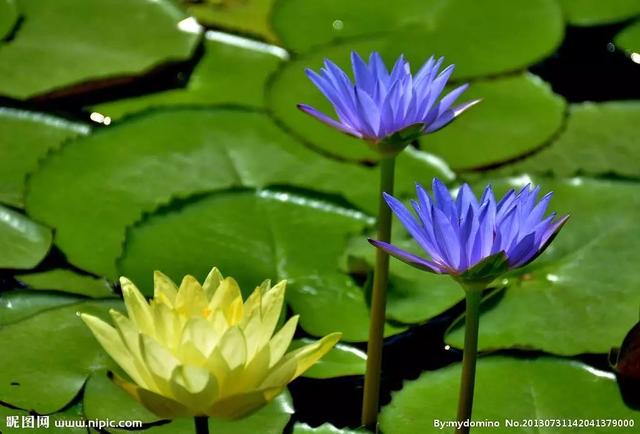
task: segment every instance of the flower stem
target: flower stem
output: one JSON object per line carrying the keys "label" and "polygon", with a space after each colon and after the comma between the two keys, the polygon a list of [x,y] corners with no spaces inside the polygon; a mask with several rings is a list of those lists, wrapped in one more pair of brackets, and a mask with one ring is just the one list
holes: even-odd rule
{"label": "flower stem", "polygon": [[[364,392],[362,412],[362,424],[375,432],[377,422],[381,376],[382,357],[386,306],[386,293],[388,281],[389,255],[381,249],[377,249],[371,303],[369,335],[367,352],[368,354],[364,388]],[[386,242],[390,242],[392,216],[389,208],[383,198],[382,193],[393,194],[395,162],[395,156],[383,158],[380,162],[380,182],[378,220],[378,230],[377,239]]]}
{"label": "flower stem", "polygon": [[[478,339],[480,309],[482,290],[481,288],[465,288],[466,298],[465,329],[465,335],[462,368],[457,418],[459,422],[471,421],[475,379]],[[456,430],[456,434],[467,434],[471,431],[469,426],[463,426]]]}
{"label": "flower stem", "polygon": [[209,434],[208,416],[196,416],[194,417],[195,425],[195,433],[198,434]]}

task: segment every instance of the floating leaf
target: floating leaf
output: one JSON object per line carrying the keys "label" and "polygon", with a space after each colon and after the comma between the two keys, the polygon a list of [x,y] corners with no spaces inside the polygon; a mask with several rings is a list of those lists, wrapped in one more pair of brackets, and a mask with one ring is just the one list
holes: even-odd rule
{"label": "floating leaf", "polygon": [[[564,28],[561,11],[557,3],[551,0],[519,0],[506,2],[499,0],[450,0],[446,1],[402,0],[395,2],[392,8],[383,0],[326,0],[314,3],[292,0],[283,0],[276,3],[273,14],[273,24],[285,47],[301,53],[309,52],[322,45],[353,38],[360,40],[384,35],[379,48],[385,58],[392,59],[403,53],[416,65],[434,53],[448,57],[448,61],[457,64],[457,79],[489,75],[523,68],[551,54],[561,42]],[[350,42],[342,49],[346,54],[351,48],[361,46]]]}
{"label": "floating leaf", "polygon": [[363,429],[354,430],[346,428],[344,429],[337,428],[329,423],[326,423],[317,427],[312,427],[307,424],[301,423],[296,423],[294,426],[293,434],[352,434],[365,433],[369,432]]}
{"label": "floating leaf", "polygon": [[[613,374],[597,370],[586,365],[561,359],[543,358],[528,360],[503,357],[489,357],[478,360],[473,416],[475,422],[498,421],[500,426],[478,426],[471,428],[474,433],[531,433],[552,434],[568,429],[560,426],[526,426],[527,421],[534,423],[553,423],[557,420],[583,420],[596,422],[600,419],[613,420],[630,420],[636,427],[640,420],[640,414],[627,408],[621,400]],[[433,432],[454,433],[454,427],[442,427],[435,424],[456,419],[456,407],[460,377],[460,365],[456,364],[441,370],[425,373],[416,380],[405,383],[403,389],[393,394],[391,403],[383,409],[380,421],[384,434],[408,434]],[[637,430],[633,426],[628,428],[610,426],[592,428],[594,433],[613,434]],[[507,419],[520,424],[513,427],[507,426]],[[582,429],[589,430],[589,425]]]}
{"label": "floating leaf", "polygon": [[[343,343],[339,343],[309,369],[302,376],[310,378],[332,378],[353,375],[364,375],[366,368],[366,353],[352,346]],[[310,339],[303,338],[292,341],[289,351],[299,348],[315,341]]]}
{"label": "floating leaf", "polygon": [[[624,29],[616,36],[614,40],[615,44],[630,53],[640,53],[640,20],[638,20],[633,23]],[[640,14],[640,7],[639,12]]]}
{"label": "floating leaf", "polygon": [[505,78],[474,82],[464,95],[465,99],[481,98],[480,105],[464,114],[461,118],[436,134],[424,136],[421,140],[422,148],[443,158],[454,169],[468,169],[488,166],[513,159],[530,152],[546,143],[556,134],[563,124],[565,107],[563,98],[553,93],[549,85],[530,73]]}
{"label": "floating leaf", "polygon": [[35,411],[42,414],[52,413],[66,406],[77,394],[83,386],[88,375],[94,370],[111,366],[112,362],[80,319],[77,313],[84,312],[104,317],[108,308],[116,308],[122,311],[122,302],[112,301],[94,301],[70,305],[45,311],[18,322],[0,327],[0,341],[4,347],[11,350],[0,352],[0,396],[3,401],[18,407]]}
{"label": "floating leaf", "polygon": [[195,68],[185,89],[175,89],[147,95],[105,103],[91,109],[115,120],[125,115],[156,107],[179,106],[209,106],[217,104],[240,105],[259,108],[264,106],[264,88],[266,80],[287,55],[281,48],[230,35],[209,31],[206,35],[204,55]]}
{"label": "floating leaf", "polygon": [[49,250],[52,240],[52,235],[49,229],[39,224],[32,221],[23,215],[6,207],[0,205],[0,268],[28,269],[36,266],[45,256]]}
{"label": "floating leaf", "polygon": [[19,16],[17,8],[14,0],[0,0],[0,40],[1,40],[11,34],[15,26]]}
{"label": "floating leaf", "polygon": [[82,302],[84,299],[75,295],[59,294],[54,294],[42,291],[38,291],[24,290],[20,289],[0,293],[0,325],[16,322],[34,315],[42,311],[60,307],[65,305]]}
{"label": "floating leaf", "polygon": [[[90,419],[121,421],[139,420],[146,424],[158,421],[159,418],[147,410],[138,402],[108,379],[104,371],[98,371],[91,376],[87,383],[83,399],[84,409],[86,417]],[[286,390],[270,404],[247,418],[231,422],[209,418],[211,432],[218,434],[251,434],[255,433],[276,434],[281,434],[294,411],[292,401],[289,394]],[[169,423],[144,429],[144,433],[156,434],[169,433],[178,433],[185,434],[194,432],[194,423],[192,418],[175,419]],[[112,433],[122,433],[139,432],[134,429],[108,429]]]}
{"label": "floating leaf", "polygon": [[636,101],[615,101],[603,103],[587,103],[572,105],[566,128],[557,140],[544,149],[519,163],[500,169],[500,173],[514,174],[519,173],[551,173],[557,176],[569,177],[579,174],[604,175],[613,173],[627,177],[640,178],[640,137],[637,132],[637,126],[640,122],[640,103]]}
{"label": "floating leaf", "polygon": [[[555,193],[550,207],[561,214],[570,212],[571,218],[548,250],[529,266],[515,273],[506,280],[507,291],[495,295],[496,299],[481,316],[479,346],[481,350],[504,348],[538,349],[557,354],[570,355],[585,353],[607,353],[611,347],[619,345],[628,329],[637,322],[640,295],[636,289],[640,286],[640,274],[638,270],[640,234],[637,230],[637,211],[640,207],[640,191],[635,183],[590,180],[577,178],[569,181],[534,180],[545,191],[551,190]],[[464,333],[459,324],[447,337],[447,343],[461,348]],[[499,191],[511,185],[522,185],[526,178],[494,184]]]}
{"label": "floating leaf", "polygon": [[558,0],[561,6],[568,22],[572,25],[581,26],[591,26],[607,24],[621,21],[634,16],[640,13],[640,4],[635,0],[610,0],[606,1],[594,0]]}
{"label": "floating leaf", "polygon": [[277,37],[272,30],[269,21],[269,17],[274,0],[207,0],[203,1],[183,0],[187,5],[187,11],[198,19],[198,21],[211,27],[224,29],[245,34],[249,34],[257,36],[269,42],[277,42]]}
{"label": "floating leaf", "polygon": [[120,78],[130,75],[143,73],[165,62],[185,60],[192,54],[199,37],[197,24],[191,20],[169,0],[111,0],[107,2],[99,0],[16,0],[19,9],[25,18],[14,41],[0,46],[0,94],[20,99],[37,96],[78,84],[99,80]]}
{"label": "floating leaf", "polygon": [[[300,326],[312,335],[319,336],[336,331],[342,331],[344,341],[366,341],[368,333],[368,311],[362,291],[349,276],[339,271],[339,258],[345,246],[348,235],[359,232],[372,221],[362,214],[324,202],[289,193],[241,191],[218,193],[195,201],[173,212],[162,213],[150,218],[130,231],[124,255],[120,263],[121,273],[136,282],[148,294],[151,290],[150,275],[154,269],[159,269],[175,279],[188,273],[202,279],[214,264],[224,273],[236,277],[243,290],[248,292],[266,278],[288,281],[286,298],[295,313],[300,314]],[[388,333],[398,332],[402,329],[388,327]]]}
{"label": "floating leaf", "polygon": [[63,269],[56,269],[48,271],[14,276],[20,281],[28,285],[30,288],[40,290],[52,290],[87,296],[97,298],[113,296],[113,291],[109,284],[105,279],[92,277],[92,276],[78,274],[72,271]]}
{"label": "floating leaf", "polygon": [[23,206],[24,185],[26,176],[36,169],[38,161],[42,158],[52,149],[56,148],[65,141],[75,136],[87,134],[90,130],[87,126],[44,114],[7,108],[0,108],[0,128],[3,132],[0,142],[0,153],[3,157],[0,161],[0,202],[19,207]]}
{"label": "floating leaf", "polygon": [[[362,208],[373,212],[377,207],[377,170],[329,160],[307,149],[276,126],[263,114],[238,110],[181,109],[154,112],[102,130],[71,143],[45,161],[39,171],[31,177],[27,205],[30,215],[56,228],[56,243],[65,253],[70,262],[86,270],[112,278],[117,277],[114,261],[120,255],[126,227],[174,197],[184,197],[197,192],[219,190],[231,187],[261,187],[271,185],[290,185],[342,196]],[[406,155],[401,162],[414,171],[413,177],[450,176],[441,163],[438,167],[428,157]],[[405,170],[403,176],[411,176]]]}

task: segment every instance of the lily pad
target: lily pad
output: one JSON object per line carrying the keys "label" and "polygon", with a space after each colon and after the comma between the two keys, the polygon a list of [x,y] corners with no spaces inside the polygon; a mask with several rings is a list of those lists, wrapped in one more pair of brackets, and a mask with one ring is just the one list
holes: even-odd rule
{"label": "lily pad", "polygon": [[83,297],[67,294],[54,294],[43,291],[35,291],[19,289],[0,293],[0,325],[4,325],[16,322],[32,316],[45,310],[54,309],[59,307],[84,301]]}
{"label": "lily pad", "polygon": [[[304,1],[283,0],[276,3],[273,14],[273,24],[285,47],[300,53],[316,50],[319,46],[346,40],[370,38],[381,35],[386,36],[381,48],[384,57],[395,58],[402,52],[416,65],[434,53],[445,56],[451,62],[457,65],[456,75],[457,79],[490,75],[523,68],[551,54],[562,40],[564,28],[561,11],[557,3],[551,0],[520,0],[514,1],[486,0],[482,2],[471,0],[426,1],[422,0],[401,0],[394,3],[392,8],[383,0],[356,0],[347,2],[339,0],[327,0],[310,4]],[[342,50],[348,51],[351,47],[348,42]]]}
{"label": "lily pad", "polygon": [[122,302],[112,301],[94,301],[71,305],[49,310],[15,323],[0,327],[0,341],[4,347],[11,350],[0,352],[0,395],[3,401],[15,406],[45,414],[54,412],[66,406],[80,391],[90,373],[95,370],[112,366],[108,355],[104,352],[88,329],[79,318],[78,313],[84,312],[105,317],[108,308],[116,308],[122,311]]}
{"label": "lily pad", "polygon": [[[87,382],[83,399],[85,415],[90,419],[121,421],[141,421],[146,424],[159,421],[158,417],[146,409],[125,392],[108,379],[104,371],[100,371],[93,374]],[[232,422],[210,418],[209,424],[212,433],[231,434],[251,434],[256,433],[281,434],[294,411],[290,394],[286,390],[270,404],[247,418]],[[156,434],[167,433],[194,433],[193,419],[185,418],[172,421],[166,424],[145,428],[140,432]],[[108,432],[117,433],[138,432],[134,429],[108,429]]]}
{"label": "lily pad", "polygon": [[[482,351],[503,348],[537,349],[557,354],[606,353],[621,342],[628,330],[637,320],[640,295],[636,289],[640,284],[640,274],[638,270],[640,234],[637,230],[637,211],[640,207],[640,191],[636,183],[592,180],[576,178],[568,181],[535,180],[545,191],[552,190],[554,194],[550,207],[560,213],[571,213],[571,218],[548,250],[529,266],[516,272],[505,281],[506,291],[495,295],[496,299],[481,316],[479,346]],[[452,345],[461,347],[463,340],[463,330],[456,326],[445,339]],[[498,190],[505,190],[508,185],[522,184],[526,179],[495,183]]]}
{"label": "lily pad", "polygon": [[570,25],[579,26],[592,26],[612,23],[624,20],[640,14],[640,4],[635,0],[610,0],[605,2],[598,0],[558,0]]}
{"label": "lily pad", "polygon": [[15,26],[19,16],[19,14],[14,0],[0,0],[0,40],[1,40],[8,36],[13,30]]}
{"label": "lily pad", "polygon": [[17,0],[17,6],[25,18],[15,39],[9,44],[0,45],[0,94],[19,99],[23,99],[42,95],[78,84],[144,73],[166,62],[185,60],[190,57],[199,39],[199,30],[193,19],[189,19],[171,0],[113,0],[106,2],[99,0]]}
{"label": "lily pad", "polygon": [[567,177],[581,174],[596,175],[614,174],[626,177],[640,178],[640,137],[637,133],[637,126],[640,121],[640,103],[636,101],[614,101],[603,103],[587,103],[572,105],[566,128],[557,140],[544,149],[519,163],[505,167],[499,171],[506,174],[525,173],[550,173],[554,175]]}
{"label": "lily pad", "polygon": [[[560,128],[564,118],[565,102],[561,97],[553,93],[548,84],[531,74],[522,74],[505,78],[477,81],[463,95],[464,100],[478,98],[483,100],[479,106],[470,110],[450,125],[434,134],[423,136],[420,141],[423,149],[444,158],[449,165],[456,169],[466,169],[490,165],[515,158],[545,144]],[[340,46],[327,48],[299,58],[285,65],[274,77],[268,92],[268,103],[275,117],[300,138],[314,147],[335,156],[351,160],[374,160],[379,157],[363,141],[339,132],[296,109],[296,103],[308,104],[332,116],[334,111],[330,104],[322,94],[308,79],[304,73],[306,67],[316,70],[320,67],[324,58],[329,58],[349,71],[349,50]],[[357,47],[360,52],[367,53],[376,46],[371,41],[359,42]]]}
{"label": "lily pad", "polygon": [[27,269],[35,267],[46,255],[51,245],[52,239],[51,231],[47,228],[31,220],[25,216],[9,208],[0,205],[0,268],[19,269]]}
{"label": "lily pad", "polygon": [[209,106],[218,104],[239,105],[258,108],[264,107],[264,87],[267,79],[286,57],[287,53],[278,47],[223,33],[210,31],[205,34],[204,55],[195,68],[185,89],[175,89],[101,104],[91,109],[112,119],[118,119],[125,115],[156,107],[179,106]]}
{"label": "lily pad", "polygon": [[553,93],[549,85],[536,76],[527,73],[510,77],[474,82],[464,95],[465,99],[482,99],[481,104],[463,115],[460,119],[435,134],[424,136],[420,141],[423,149],[441,157],[455,170],[460,170],[480,168],[511,160],[529,152],[545,144],[556,134],[563,124],[566,104],[563,98]]}
{"label": "lily pad", "polygon": [[274,0],[207,0],[201,1],[183,0],[187,7],[187,11],[199,20],[198,21],[210,27],[219,28],[242,34],[249,34],[260,38],[272,43],[277,42],[278,38],[273,31],[270,24],[269,19]]}
{"label": "lily pad", "polygon": [[[364,375],[366,368],[366,361],[367,357],[366,353],[350,345],[339,343],[302,375],[304,377],[321,379],[355,375]],[[289,351],[296,349],[313,342],[314,340],[303,338],[292,341]]]}
{"label": "lily pad", "polygon": [[317,427],[312,427],[307,424],[303,423],[296,423],[293,430],[293,434],[360,434],[369,432],[363,429],[355,430],[346,428],[344,429],[338,428],[328,423],[326,423]]}
{"label": "lily pad", "polygon": [[[597,421],[601,419],[612,420],[631,420],[635,426],[640,422],[640,414],[627,408],[620,397],[614,375],[577,362],[548,358],[526,360],[503,357],[487,357],[478,361],[473,417],[474,422],[498,421],[500,426],[478,426],[471,428],[474,433],[527,433],[552,434],[571,429],[556,425],[548,426],[544,422],[554,423],[575,420]],[[456,420],[456,408],[460,371],[460,365],[454,365],[444,369],[425,373],[415,381],[405,383],[403,389],[393,394],[391,403],[383,409],[380,421],[384,434],[453,433],[455,428],[436,425],[443,422]],[[602,434],[629,433],[636,432],[636,427],[606,427],[590,428]],[[542,426],[524,426],[527,420],[533,423],[541,422]],[[507,420],[520,424],[508,427]],[[589,431],[589,424],[581,430]]]}
{"label": "lily pad", "polygon": [[50,150],[59,147],[65,140],[89,133],[89,128],[82,124],[70,122],[63,119],[44,114],[7,108],[0,108],[0,129],[4,132],[0,141],[0,153],[3,157],[0,161],[0,202],[19,207],[23,206],[24,186],[26,176],[37,168],[37,164]]}
{"label": "lily pad", "polygon": [[[85,428],[78,428],[73,424],[82,419],[81,407],[75,405],[70,407],[61,412],[44,416],[32,415],[26,411],[7,407],[0,405],[0,418],[3,422],[2,434],[17,434],[24,433],[26,429],[29,433],[44,434],[83,434],[87,432]],[[10,418],[14,420],[18,426],[10,427],[9,422]],[[55,424],[70,424],[67,426],[59,427]],[[24,424],[26,423],[30,425],[33,420],[32,428]],[[15,420],[16,415],[19,418]]]}
{"label": "lily pad", "polygon": [[[329,160],[307,149],[280,129],[264,114],[239,110],[175,109],[150,113],[102,130],[69,144],[46,160],[30,180],[27,207],[30,215],[56,228],[56,243],[64,252],[71,263],[91,272],[113,278],[117,276],[114,260],[120,255],[126,227],[140,219],[143,213],[151,211],[177,197],[184,197],[194,193],[236,187],[261,187],[271,185],[292,185],[343,197],[363,209],[373,212],[377,207],[377,170]],[[438,166],[420,155],[403,157],[404,163],[413,170],[416,177],[449,176],[440,162]]]}
{"label": "lily pad", "polygon": [[614,40],[615,44],[624,50],[630,53],[640,53],[640,20],[637,20],[624,29],[616,36]]}
{"label": "lily pad", "polygon": [[55,269],[48,271],[14,276],[20,281],[28,285],[31,289],[60,291],[72,294],[76,294],[96,298],[101,298],[113,296],[114,292],[109,284],[105,279],[92,277],[92,276],[78,274],[72,271],[64,269]]}
{"label": "lily pad", "polygon": [[[360,213],[324,202],[289,193],[269,191],[240,191],[218,193],[190,203],[175,211],[154,215],[129,231],[125,252],[120,264],[121,273],[139,284],[146,293],[151,293],[151,274],[154,269],[160,269],[175,280],[188,273],[202,279],[213,265],[219,267],[225,275],[231,275],[238,280],[246,294],[266,278],[288,281],[286,300],[296,314],[300,314],[300,326],[313,336],[321,336],[336,331],[342,331],[344,341],[366,341],[368,334],[368,311],[363,292],[349,276],[339,271],[339,257],[344,249],[348,235],[360,232],[371,220]],[[387,334],[399,332],[399,328],[388,327]]]}

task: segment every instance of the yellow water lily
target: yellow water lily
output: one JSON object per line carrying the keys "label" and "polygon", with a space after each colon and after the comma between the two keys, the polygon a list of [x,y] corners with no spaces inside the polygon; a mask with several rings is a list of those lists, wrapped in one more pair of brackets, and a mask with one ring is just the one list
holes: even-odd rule
{"label": "yellow water lily", "polygon": [[154,272],[154,297],[149,303],[133,283],[125,278],[120,278],[128,317],[115,310],[110,311],[115,327],[94,316],[82,314],[82,318],[106,351],[128,375],[133,383],[114,375],[114,381],[134,398],[160,417],[167,418],[186,416],[214,416],[226,419],[239,419],[257,410],[275,398],[293,380],[310,367],[337,343],[342,334],[333,333],[311,344],[287,353],[298,322],[298,316],[293,316],[276,332],[284,301],[286,281],[282,281],[272,287],[269,281],[264,281],[244,302],[237,282],[231,277],[224,278],[215,267],[202,285],[192,276],[185,276],[179,288],[165,274]]}

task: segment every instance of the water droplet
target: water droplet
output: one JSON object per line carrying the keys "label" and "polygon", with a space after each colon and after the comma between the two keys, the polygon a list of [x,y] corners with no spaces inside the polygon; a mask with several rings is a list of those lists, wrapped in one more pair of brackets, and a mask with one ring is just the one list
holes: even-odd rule
{"label": "water droplet", "polygon": [[337,19],[332,23],[332,27],[336,30],[340,31],[341,30],[344,28],[344,24],[342,20]]}

